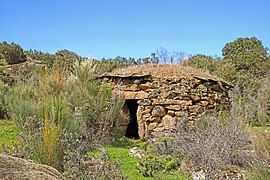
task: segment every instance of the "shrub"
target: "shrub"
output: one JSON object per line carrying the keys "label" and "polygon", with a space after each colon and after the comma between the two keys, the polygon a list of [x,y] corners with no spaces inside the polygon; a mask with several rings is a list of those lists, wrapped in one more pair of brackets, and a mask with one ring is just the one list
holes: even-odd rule
{"label": "shrub", "polygon": [[254,149],[257,155],[263,162],[263,164],[270,164],[270,133],[268,132],[264,132],[258,135],[253,135],[253,141]]}
{"label": "shrub", "polygon": [[188,59],[188,65],[196,68],[201,69],[205,71],[209,71],[210,73],[213,72],[216,67],[215,68],[215,64],[213,58],[209,56],[201,55],[203,54],[197,54],[199,55],[192,56],[192,57]]}
{"label": "shrub", "polygon": [[8,112],[10,112],[10,115],[12,119],[19,128],[22,128],[28,117],[33,117],[35,114],[37,110],[37,102],[33,100],[34,94],[34,87],[30,85],[24,84],[23,83],[9,89],[9,90],[6,95],[5,93],[4,99],[7,105]]}
{"label": "shrub", "polygon": [[[118,179],[125,179],[127,178],[123,175],[119,164],[114,162],[109,159],[107,152],[99,143],[96,139],[93,139],[93,135],[89,132],[85,132],[84,135],[77,134],[71,133],[66,132],[63,139],[65,147],[64,168],[64,174],[67,179],[107,179],[111,180]],[[90,151],[95,149],[99,149],[103,153],[98,157],[92,157],[85,154]]]}
{"label": "shrub", "polygon": [[0,81],[0,119],[6,119],[8,116],[7,103],[6,105],[5,98],[4,99],[5,96],[8,92],[8,88],[5,84]]}
{"label": "shrub", "polygon": [[226,121],[222,124],[216,117],[207,118],[207,121],[202,120],[200,125],[193,129],[189,128],[185,125],[180,126],[176,133],[175,142],[173,146],[175,155],[181,155],[190,159],[192,163],[196,166],[200,168],[206,173],[209,178],[214,177],[219,170],[228,166],[235,165],[241,167],[245,167],[250,166],[251,161],[251,157],[247,156],[245,152],[249,143],[249,138],[247,133],[243,130],[243,126],[241,122],[231,121]]}
{"label": "shrub", "polygon": [[242,90],[236,87],[230,92],[231,100],[232,98],[231,110],[230,112],[232,117],[235,117],[240,118],[246,123],[252,126],[269,126],[270,124],[270,115],[269,111],[270,105],[270,83],[269,78],[267,78],[263,80],[255,87],[257,88],[251,87]]}
{"label": "shrub", "polygon": [[179,169],[182,158],[180,157],[172,156],[172,148],[173,140],[165,137],[163,138],[162,138],[160,142],[158,142],[151,144],[149,143],[145,144],[143,154],[142,152],[142,157],[140,161],[137,165],[136,167],[140,173],[142,173],[143,176],[148,177],[152,177],[156,174],[161,171],[161,172],[175,170]]}
{"label": "shrub", "polygon": [[68,94],[70,94],[71,103],[74,109],[77,109],[80,116],[81,120],[85,125],[89,131],[93,133],[93,135],[99,136],[101,138],[109,138],[110,142],[114,136],[116,131],[115,124],[122,118],[128,118],[126,117],[122,117],[123,115],[120,110],[123,106],[125,102],[123,98],[119,96],[113,95],[111,88],[105,85],[100,85],[93,81],[95,77],[96,65],[91,61],[84,61],[79,66],[75,66],[74,75],[69,81]]}
{"label": "shrub", "polygon": [[64,73],[61,69],[56,69],[51,71],[40,76],[40,81],[39,79],[38,85],[36,90],[36,94],[35,94],[38,100],[40,100],[49,96],[60,96],[63,91],[65,86],[66,80]]}
{"label": "shrub", "polygon": [[5,42],[0,43],[0,61],[1,59],[3,60],[7,63],[10,64],[14,64],[26,61],[27,59],[26,55],[24,53],[22,48],[18,45],[12,42],[13,43],[9,44],[8,43],[4,41]]}

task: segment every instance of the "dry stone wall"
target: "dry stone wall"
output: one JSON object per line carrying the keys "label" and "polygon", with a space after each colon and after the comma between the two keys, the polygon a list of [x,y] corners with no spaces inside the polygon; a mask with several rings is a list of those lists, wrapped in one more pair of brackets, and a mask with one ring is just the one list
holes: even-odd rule
{"label": "dry stone wall", "polygon": [[[223,108],[228,108],[230,104],[228,93],[229,86],[218,81],[200,78],[179,78],[175,77],[167,78],[147,76],[130,76],[128,77],[113,77],[107,78],[104,80],[113,87],[115,93],[122,93],[126,99],[132,99],[137,100],[138,105],[137,114],[138,129],[139,137],[142,139],[153,136],[154,137],[165,135],[174,131],[177,126],[182,123],[188,123],[189,126],[192,127],[196,118],[197,117],[209,111],[215,112]],[[127,123],[119,124],[124,130]]]}

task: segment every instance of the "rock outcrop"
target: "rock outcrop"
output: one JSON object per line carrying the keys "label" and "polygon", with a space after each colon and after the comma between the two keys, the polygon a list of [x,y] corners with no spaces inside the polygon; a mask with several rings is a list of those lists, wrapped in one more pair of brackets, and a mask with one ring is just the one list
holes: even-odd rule
{"label": "rock outcrop", "polygon": [[40,180],[63,180],[64,178],[57,170],[49,166],[35,163],[27,160],[11,156],[0,154],[0,179],[13,179],[19,179]]}

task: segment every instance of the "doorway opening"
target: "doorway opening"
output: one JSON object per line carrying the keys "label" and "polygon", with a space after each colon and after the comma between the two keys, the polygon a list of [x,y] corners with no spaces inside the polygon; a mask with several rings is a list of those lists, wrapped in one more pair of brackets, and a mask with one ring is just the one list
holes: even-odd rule
{"label": "doorway opening", "polygon": [[126,100],[126,104],[129,110],[130,120],[129,119],[129,124],[128,124],[125,136],[129,138],[139,139],[138,130],[138,128],[137,115],[136,115],[138,107],[137,100],[129,99],[130,100]]}

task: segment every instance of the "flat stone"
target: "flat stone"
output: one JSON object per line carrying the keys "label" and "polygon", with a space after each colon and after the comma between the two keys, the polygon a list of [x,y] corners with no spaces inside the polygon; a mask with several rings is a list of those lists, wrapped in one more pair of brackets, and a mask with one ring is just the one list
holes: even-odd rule
{"label": "flat stone", "polygon": [[154,99],[152,104],[155,105],[192,105],[192,101],[190,100],[180,100],[164,99]]}
{"label": "flat stone", "polygon": [[201,98],[199,96],[195,95],[191,95],[190,97],[193,102],[196,102],[200,100]]}
{"label": "flat stone", "polygon": [[171,116],[174,116],[175,115],[175,111],[171,110],[168,110],[167,114]]}
{"label": "flat stone", "polygon": [[160,117],[165,115],[166,113],[166,111],[164,107],[162,106],[155,106],[152,110],[152,116],[156,116]]}
{"label": "flat stone", "polygon": [[201,113],[203,109],[204,108],[199,105],[192,105],[194,106],[189,106],[188,108],[190,113],[191,112]]}
{"label": "flat stone", "polygon": [[184,116],[188,116],[188,112],[184,111],[175,111],[175,116],[181,117]]}
{"label": "flat stone", "polygon": [[182,106],[180,105],[170,105],[165,107],[167,108],[165,109],[174,110],[181,110],[182,108]]}
{"label": "flat stone", "polygon": [[149,83],[145,83],[147,84],[141,84],[139,85],[140,89],[145,90],[152,88],[151,84]]}
{"label": "flat stone", "polygon": [[143,100],[138,100],[138,102],[136,102],[140,105],[147,106],[151,105],[152,101],[149,99],[141,99]]}
{"label": "flat stone", "polygon": [[136,84],[129,84],[131,85],[126,85],[123,89],[126,91],[136,91],[140,90],[139,86]]}
{"label": "flat stone", "polygon": [[147,99],[149,96],[149,94],[143,91],[139,91],[135,92],[124,92],[124,98],[127,99]]}

